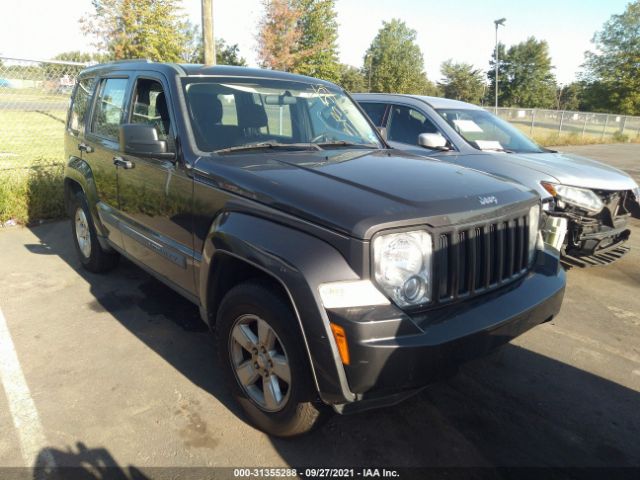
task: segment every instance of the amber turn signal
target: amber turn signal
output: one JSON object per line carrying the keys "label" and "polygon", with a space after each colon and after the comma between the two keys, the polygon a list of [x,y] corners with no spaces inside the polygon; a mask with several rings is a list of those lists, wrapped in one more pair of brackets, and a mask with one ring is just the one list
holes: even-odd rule
{"label": "amber turn signal", "polygon": [[541,182],[541,184],[546,191],[554,197],[558,196],[557,195],[557,192],[553,184],[545,182]]}
{"label": "amber turn signal", "polygon": [[344,329],[340,326],[330,322],[330,326],[337,345],[340,356],[343,364],[348,366],[350,363],[350,358],[347,340],[346,335]]}

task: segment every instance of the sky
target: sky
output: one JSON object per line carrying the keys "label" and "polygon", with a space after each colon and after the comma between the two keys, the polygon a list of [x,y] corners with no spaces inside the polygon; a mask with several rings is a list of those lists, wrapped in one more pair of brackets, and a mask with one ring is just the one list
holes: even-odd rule
{"label": "sky", "polygon": [[[417,32],[417,41],[424,55],[426,73],[431,80],[440,80],[440,63],[450,58],[458,62],[466,62],[486,71],[495,43],[494,19],[506,17],[506,26],[499,29],[499,41],[508,46],[522,41],[531,36],[548,41],[555,74],[559,83],[566,84],[574,79],[584,60],[584,52],[593,48],[591,38],[613,14],[622,13],[629,0],[483,0],[365,0],[336,0],[339,28],[339,47],[340,61],[360,68],[366,50],[385,20],[400,18]],[[91,0],[30,0],[19,2],[6,2],[0,22],[0,55],[33,59],[48,59],[61,52],[70,50],[93,51],[92,40],[82,35],[77,21],[91,12]],[[257,65],[255,34],[263,9],[261,0],[214,0],[214,29],[216,37],[223,38],[227,43],[239,45],[241,55],[253,66]],[[200,0],[183,0],[184,10],[193,23],[200,23]]]}

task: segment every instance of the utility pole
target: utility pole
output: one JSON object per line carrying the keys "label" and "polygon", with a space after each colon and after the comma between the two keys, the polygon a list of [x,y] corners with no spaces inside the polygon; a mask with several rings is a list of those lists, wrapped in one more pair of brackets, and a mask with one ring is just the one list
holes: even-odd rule
{"label": "utility pole", "polygon": [[204,65],[215,65],[216,63],[215,41],[214,37],[213,20],[213,0],[201,0],[202,18],[202,34],[204,57]]}
{"label": "utility pole", "polygon": [[557,110],[560,110],[560,108],[564,86],[563,84],[560,84],[559,93],[558,91],[557,100]]}
{"label": "utility pole", "polygon": [[506,18],[502,18],[494,21],[495,27],[495,113],[497,116],[498,110],[498,77],[499,63],[498,40],[498,27],[504,25]]}

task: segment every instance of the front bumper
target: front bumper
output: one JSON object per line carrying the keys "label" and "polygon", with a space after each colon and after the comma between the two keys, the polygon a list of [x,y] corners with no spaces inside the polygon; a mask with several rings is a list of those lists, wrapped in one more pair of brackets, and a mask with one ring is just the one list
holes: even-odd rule
{"label": "front bumper", "polygon": [[535,266],[525,277],[501,289],[450,305],[410,316],[393,306],[336,309],[328,311],[329,319],[345,329],[351,358],[350,365],[344,365],[350,390],[356,394],[356,402],[334,406],[336,410],[343,413],[396,403],[413,392],[453,373],[460,364],[485,354],[535,326],[551,319],[560,309],[565,287],[565,275],[556,256],[548,252],[539,252]]}
{"label": "front bumper", "polygon": [[624,245],[629,238],[631,231],[626,227],[627,217],[621,217],[611,221],[612,226],[604,225],[599,219],[573,216],[564,214],[546,214],[542,230],[544,242],[562,253],[561,261],[568,266],[586,267],[609,264],[621,258],[630,250]]}
{"label": "front bumper", "polygon": [[597,214],[591,215],[567,204],[560,209],[554,204],[547,208],[543,230],[543,236],[545,243],[562,252],[562,260],[566,265],[583,267],[609,264],[625,255],[629,249],[624,245],[629,238],[631,231],[626,227],[629,217],[640,217],[640,205],[632,192],[600,192],[605,207]]}

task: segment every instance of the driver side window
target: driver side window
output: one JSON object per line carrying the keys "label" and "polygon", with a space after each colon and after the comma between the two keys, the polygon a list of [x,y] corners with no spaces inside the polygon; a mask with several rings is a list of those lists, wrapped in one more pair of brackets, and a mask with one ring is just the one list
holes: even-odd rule
{"label": "driver side window", "polygon": [[418,145],[418,136],[423,133],[439,133],[437,127],[423,114],[417,110],[406,106],[393,105],[391,109],[388,131],[388,140],[414,145]]}
{"label": "driver side window", "polygon": [[154,126],[158,134],[158,138],[162,140],[170,140],[171,121],[165,94],[161,83],[155,80],[147,79],[138,79],[136,83],[131,119],[131,123],[139,123]]}

